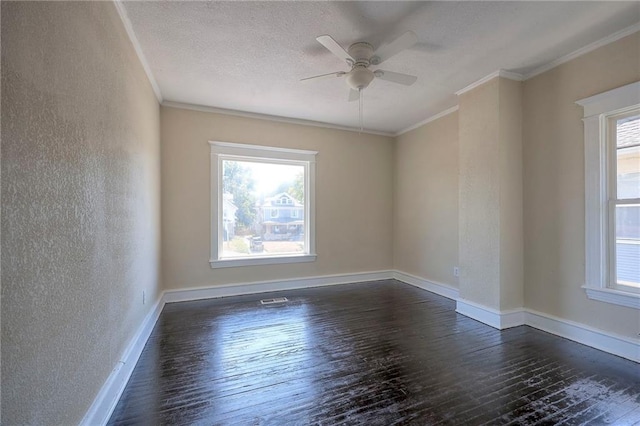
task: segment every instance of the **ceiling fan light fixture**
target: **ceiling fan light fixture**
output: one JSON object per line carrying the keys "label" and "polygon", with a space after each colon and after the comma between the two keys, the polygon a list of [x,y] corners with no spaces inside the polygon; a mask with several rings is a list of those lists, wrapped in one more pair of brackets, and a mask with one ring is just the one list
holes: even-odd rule
{"label": "ceiling fan light fixture", "polygon": [[374,73],[370,70],[364,67],[356,67],[346,75],[346,81],[349,86],[355,90],[360,90],[366,88],[371,82],[375,78]]}
{"label": "ceiling fan light fixture", "polygon": [[359,100],[359,116],[360,132],[364,130],[363,115],[363,89],[367,88],[374,78],[378,78],[395,83],[409,86],[416,82],[417,77],[405,74],[380,70],[373,71],[369,69],[369,65],[377,65],[404,50],[414,45],[417,41],[415,33],[408,31],[390,43],[383,46],[376,51],[371,44],[364,42],[352,43],[347,51],[329,35],[322,35],[315,39],[337,57],[346,62],[351,69],[349,72],[335,72],[302,79],[307,80],[322,78],[331,76],[340,77],[344,76],[347,83],[351,89],[349,93],[349,102]]}

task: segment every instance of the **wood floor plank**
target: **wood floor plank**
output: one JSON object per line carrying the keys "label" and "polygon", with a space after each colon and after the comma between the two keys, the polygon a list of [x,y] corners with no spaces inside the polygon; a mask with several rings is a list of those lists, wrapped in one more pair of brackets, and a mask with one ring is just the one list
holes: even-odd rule
{"label": "wood floor plank", "polygon": [[[113,425],[149,424],[178,425],[370,425],[593,424],[634,424],[640,421],[640,365],[525,326],[499,331],[456,313],[453,301],[393,280],[373,282],[179,303],[166,305],[125,390],[108,424]],[[260,299],[286,296],[290,302],[278,305],[260,305]]]}

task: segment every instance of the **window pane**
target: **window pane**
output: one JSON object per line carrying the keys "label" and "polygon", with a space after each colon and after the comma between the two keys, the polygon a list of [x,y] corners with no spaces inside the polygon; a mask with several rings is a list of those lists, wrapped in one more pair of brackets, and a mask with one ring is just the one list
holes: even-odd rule
{"label": "window pane", "polygon": [[616,205],[616,268],[617,282],[620,284],[640,286],[640,204]]}
{"label": "window pane", "polygon": [[617,195],[618,199],[627,199],[640,198],[640,116],[635,116],[617,120],[616,125],[617,161]]}
{"label": "window pane", "polygon": [[304,166],[244,161],[223,160],[223,243],[222,258],[271,256],[275,255],[305,253],[304,174]]}

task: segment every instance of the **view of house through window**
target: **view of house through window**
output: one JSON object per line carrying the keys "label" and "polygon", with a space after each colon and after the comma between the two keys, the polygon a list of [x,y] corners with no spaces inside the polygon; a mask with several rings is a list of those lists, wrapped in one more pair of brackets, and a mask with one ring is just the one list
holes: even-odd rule
{"label": "view of house through window", "polygon": [[615,119],[616,142],[615,147],[616,176],[615,207],[615,246],[616,284],[640,287],[640,115],[634,115]]}
{"label": "view of house through window", "polygon": [[275,162],[223,159],[222,164],[222,190],[223,194],[222,207],[223,226],[221,259],[230,258],[300,254],[305,253],[305,166]]}

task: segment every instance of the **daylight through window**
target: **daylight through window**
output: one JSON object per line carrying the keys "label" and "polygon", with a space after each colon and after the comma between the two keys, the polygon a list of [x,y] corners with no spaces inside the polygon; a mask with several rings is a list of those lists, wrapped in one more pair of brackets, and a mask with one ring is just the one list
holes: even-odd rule
{"label": "daylight through window", "polygon": [[611,282],[618,286],[625,286],[640,287],[640,116],[635,113],[609,118],[609,124],[613,137],[610,144],[614,153],[612,157],[611,184],[611,214],[615,231],[610,233],[615,240],[612,244],[613,260],[615,275]]}
{"label": "daylight through window", "polygon": [[315,152],[216,142],[212,142],[212,199],[217,201],[212,204],[212,257],[210,262],[212,267],[219,267],[311,261],[315,259],[313,224],[313,187],[315,164]]}

